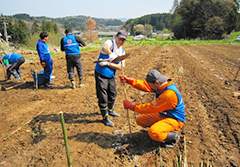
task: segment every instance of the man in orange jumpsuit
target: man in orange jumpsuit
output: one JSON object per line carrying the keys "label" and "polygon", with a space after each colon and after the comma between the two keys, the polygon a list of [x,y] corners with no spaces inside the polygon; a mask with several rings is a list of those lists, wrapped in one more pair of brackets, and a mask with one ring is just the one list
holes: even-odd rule
{"label": "man in orange jumpsuit", "polygon": [[179,92],[172,80],[167,78],[167,77],[162,75],[158,70],[152,70],[148,72],[146,77],[146,81],[139,80],[122,75],[119,76],[122,83],[128,83],[133,87],[139,90],[147,92],[153,92],[156,94],[156,98],[151,102],[143,104],[133,104],[125,99],[123,102],[125,109],[129,109],[138,113],[142,114],[136,118],[136,123],[144,128],[149,127],[148,133],[151,138],[156,141],[162,142],[163,146],[167,148],[172,148],[180,137],[176,131],[180,131],[184,124],[185,120],[185,109],[181,94]]}

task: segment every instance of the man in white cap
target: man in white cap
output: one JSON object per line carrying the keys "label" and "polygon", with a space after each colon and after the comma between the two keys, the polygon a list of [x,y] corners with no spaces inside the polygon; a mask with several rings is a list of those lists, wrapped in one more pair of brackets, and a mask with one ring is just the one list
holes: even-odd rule
{"label": "man in white cap", "polygon": [[185,122],[185,109],[181,94],[179,92],[172,80],[167,77],[162,75],[159,71],[155,70],[150,70],[146,77],[146,81],[139,80],[122,75],[119,76],[122,83],[126,83],[139,90],[147,92],[153,92],[156,94],[156,98],[151,102],[143,104],[134,104],[126,100],[123,101],[124,107],[125,109],[129,109],[138,113],[142,114],[136,118],[136,123],[141,126],[145,128],[146,127],[150,127],[148,131],[149,136],[154,140],[161,142],[163,147],[169,148],[173,148],[179,138],[177,131],[181,130]]}
{"label": "man in white cap", "polygon": [[[121,67],[120,61],[116,62],[111,62],[117,57],[125,55],[125,52],[122,47],[125,42],[127,39],[127,32],[124,30],[120,30],[115,36],[115,40],[106,40],[104,43],[98,58],[99,62],[96,64],[95,68],[95,72],[96,90],[98,101],[98,105],[100,109],[102,117],[103,117],[103,123],[107,126],[114,126],[114,123],[109,119],[109,115],[114,117],[118,117],[119,115],[114,110],[114,104],[116,99],[117,93],[116,87],[115,76],[116,70],[121,70],[122,65]],[[105,59],[106,61],[103,60]]]}

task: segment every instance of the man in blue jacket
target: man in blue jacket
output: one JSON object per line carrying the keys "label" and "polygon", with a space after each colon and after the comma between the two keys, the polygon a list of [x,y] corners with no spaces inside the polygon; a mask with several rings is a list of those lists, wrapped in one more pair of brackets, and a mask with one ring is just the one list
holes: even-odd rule
{"label": "man in blue jacket", "polygon": [[48,39],[48,33],[46,32],[41,32],[40,36],[40,40],[39,38],[36,48],[37,46],[37,49],[41,64],[44,69],[43,80],[43,85],[47,88],[52,88],[51,84],[55,84],[49,81],[51,81],[51,77],[53,69],[53,62],[51,58],[51,56],[48,45],[47,46],[46,42]]}
{"label": "man in blue jacket", "polygon": [[15,53],[11,53],[6,55],[1,58],[1,62],[5,67],[6,65],[7,76],[7,80],[9,80],[12,74],[15,78],[15,80],[19,80],[21,78],[22,74],[21,70],[19,68],[25,61],[25,60],[22,55],[20,55]]}
{"label": "man in blue jacket", "polygon": [[79,47],[79,46],[83,47],[86,45],[84,41],[79,37],[81,36],[75,35],[73,34],[71,29],[69,28],[68,27],[65,31],[66,36],[61,39],[61,51],[65,51],[67,64],[67,73],[68,71],[69,78],[72,84],[72,88],[75,89],[76,85],[75,87],[74,71],[74,67],[76,67],[79,79],[79,86],[82,87],[83,85],[83,70],[81,58],[81,53]]}
{"label": "man in blue jacket", "polygon": [[[101,114],[103,118],[102,122],[107,126],[114,126],[114,123],[110,120],[109,115],[115,117],[121,116],[119,114],[115,112],[114,108],[115,102],[117,95],[115,76],[116,70],[121,70],[122,66],[120,61],[116,62],[111,61],[118,57],[125,55],[125,52],[122,47],[126,40],[128,35],[126,31],[125,30],[121,30],[114,36],[116,37],[112,40],[106,40],[103,45],[99,55],[98,60],[100,60],[96,65],[94,71],[95,69],[96,94],[97,92],[98,103],[99,109],[100,107]],[[105,59],[107,61],[101,61]]]}

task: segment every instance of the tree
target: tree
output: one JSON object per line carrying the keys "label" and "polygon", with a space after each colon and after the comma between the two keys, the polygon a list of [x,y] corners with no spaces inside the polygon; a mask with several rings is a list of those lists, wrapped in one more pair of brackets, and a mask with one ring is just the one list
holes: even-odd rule
{"label": "tree", "polygon": [[15,24],[9,24],[8,28],[9,28],[8,34],[11,36],[10,41],[15,42],[13,43],[25,44],[27,43],[28,33],[27,34],[28,30],[26,24],[26,23],[21,20],[18,20],[20,21],[13,23]]}
{"label": "tree", "polygon": [[144,25],[140,24],[139,24],[135,26],[134,25],[133,31],[134,35],[145,34],[145,32],[144,34],[145,29]]}
{"label": "tree", "polygon": [[151,37],[152,35],[153,26],[149,24],[146,24],[145,27],[145,34],[147,37]]}
{"label": "tree", "polygon": [[205,26],[205,29],[208,35],[207,38],[210,39],[221,39],[222,37],[223,32],[224,34],[224,23],[223,19],[217,16],[213,16],[215,17],[210,18],[207,22]]}
{"label": "tree", "polygon": [[[236,21],[237,23],[238,17],[238,11],[239,5],[229,0],[182,0],[179,6],[175,5],[176,7],[171,17],[170,21],[171,29],[174,33],[175,37],[178,39],[182,38],[186,39],[195,38],[200,37],[198,38],[205,39],[214,38],[219,39],[224,33],[228,34],[232,32],[237,26]],[[211,27],[210,23],[215,25],[212,26],[217,26],[221,21],[223,25],[219,25],[221,27]],[[177,1],[174,1],[176,5]],[[212,34],[214,30],[215,34]]]}
{"label": "tree", "polygon": [[41,29],[37,22],[35,21],[34,21],[31,28],[31,33],[32,35],[41,31]]}
{"label": "tree", "polygon": [[84,35],[87,39],[88,40],[91,42],[93,42],[97,40],[98,40],[98,35],[97,35],[98,33],[96,27],[96,22],[91,18],[89,18],[86,23],[84,27],[85,31],[84,29]]}
{"label": "tree", "polygon": [[53,25],[54,32],[57,34],[59,31],[58,25],[55,23]]}
{"label": "tree", "polygon": [[49,32],[54,32],[54,29],[52,23],[49,21],[47,21],[46,24],[46,31]]}

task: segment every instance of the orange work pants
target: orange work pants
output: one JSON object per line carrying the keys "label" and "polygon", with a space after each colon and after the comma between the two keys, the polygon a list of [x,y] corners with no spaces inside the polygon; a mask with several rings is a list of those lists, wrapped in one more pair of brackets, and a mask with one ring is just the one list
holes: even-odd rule
{"label": "orange work pants", "polygon": [[161,142],[165,140],[167,138],[168,132],[177,131],[181,130],[184,124],[184,122],[178,121],[172,118],[167,117],[163,116],[158,113],[153,113],[149,114],[143,114],[137,117],[136,119],[136,123],[142,127],[147,128],[145,127],[150,127],[148,131],[149,136],[154,140],[157,141]]}

